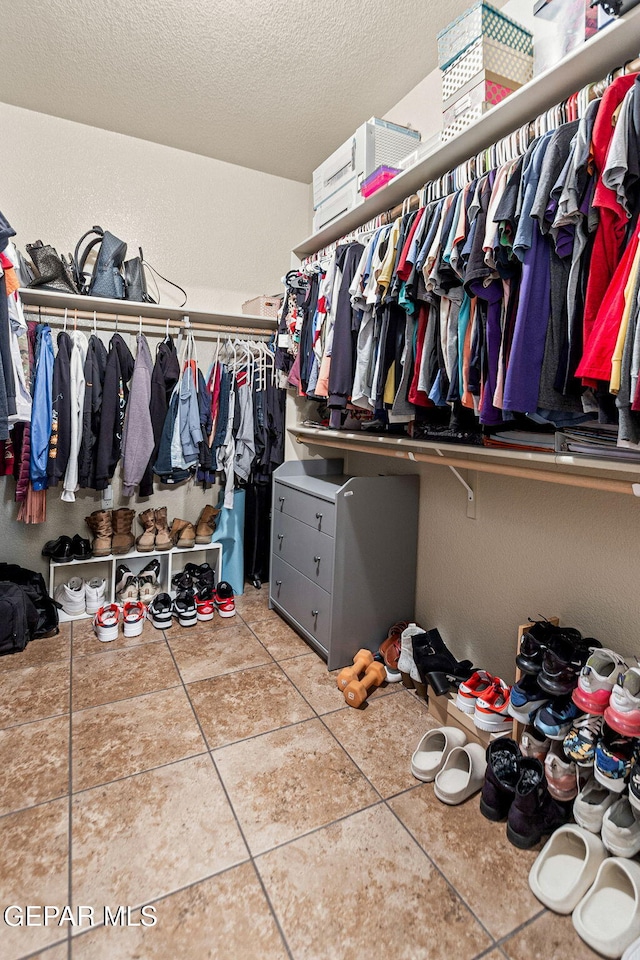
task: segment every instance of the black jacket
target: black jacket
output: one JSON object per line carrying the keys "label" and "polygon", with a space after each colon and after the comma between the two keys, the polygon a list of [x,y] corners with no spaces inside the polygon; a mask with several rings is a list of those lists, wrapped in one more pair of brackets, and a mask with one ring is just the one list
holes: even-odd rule
{"label": "black jacket", "polygon": [[95,489],[100,490],[106,489],[112,478],[121,454],[122,434],[129,391],[128,384],[133,373],[134,359],[124,340],[119,334],[115,333],[111,338],[104,379],[100,427],[96,460],[96,480]]}
{"label": "black jacket", "polygon": [[97,441],[99,436],[104,383],[107,361],[107,351],[101,340],[93,334],[89,340],[87,354],[84,367],[85,383],[85,394],[83,414],[83,425],[78,467],[79,487],[84,488],[95,488],[96,472]]}
{"label": "black jacket", "polygon": [[57,354],[54,362],[52,396],[52,427],[49,445],[47,472],[49,486],[56,486],[64,477],[70,455],[71,431],[70,361],[72,346],[71,340],[67,332],[61,331],[57,339]]}
{"label": "black jacket", "polygon": [[153,452],[139,486],[139,496],[150,496],[153,492],[153,466],[157,459],[162,432],[167,413],[172,391],[180,375],[179,362],[173,339],[169,337],[160,343],[157,349],[155,362],[152,374],[151,385],[150,411],[155,444]]}

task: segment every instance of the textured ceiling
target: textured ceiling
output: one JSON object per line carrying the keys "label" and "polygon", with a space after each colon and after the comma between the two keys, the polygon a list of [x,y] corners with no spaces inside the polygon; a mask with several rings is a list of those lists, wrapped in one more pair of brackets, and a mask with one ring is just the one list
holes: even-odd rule
{"label": "textured ceiling", "polygon": [[470,0],[399,0],[190,0],[46,0],[45,4],[14,0],[0,38],[0,101],[138,137],[291,178],[309,182],[313,168],[371,115],[382,115],[436,66],[436,33],[468,5]]}

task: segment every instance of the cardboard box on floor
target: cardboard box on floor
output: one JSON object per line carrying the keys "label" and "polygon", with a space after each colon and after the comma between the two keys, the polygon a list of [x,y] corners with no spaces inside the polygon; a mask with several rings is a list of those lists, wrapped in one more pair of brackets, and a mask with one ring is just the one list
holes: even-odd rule
{"label": "cardboard box on floor", "polygon": [[448,694],[444,696],[437,696],[430,686],[428,692],[429,713],[442,725],[454,726],[464,732],[468,742],[474,742],[486,748],[491,740],[510,734],[511,730],[498,734],[494,734],[481,730],[475,726],[472,715],[466,714],[455,705],[455,695]]}

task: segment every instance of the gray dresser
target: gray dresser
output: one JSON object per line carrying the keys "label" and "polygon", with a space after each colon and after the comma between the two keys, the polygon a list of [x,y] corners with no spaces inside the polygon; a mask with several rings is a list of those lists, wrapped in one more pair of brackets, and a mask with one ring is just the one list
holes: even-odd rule
{"label": "gray dresser", "polygon": [[346,666],[360,647],[376,650],[393,622],[414,618],[419,486],[419,476],[345,477],[342,459],[286,462],[274,472],[270,590],[270,602],[327,661],[330,670]]}

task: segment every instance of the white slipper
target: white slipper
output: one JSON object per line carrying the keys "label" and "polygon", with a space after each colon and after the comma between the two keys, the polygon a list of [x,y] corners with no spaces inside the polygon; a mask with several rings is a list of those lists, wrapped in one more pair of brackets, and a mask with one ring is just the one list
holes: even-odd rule
{"label": "white slipper", "polygon": [[574,910],[572,920],[577,933],[593,950],[612,960],[619,957],[640,935],[640,863],[612,856],[601,863],[593,885]]}
{"label": "white slipper", "polygon": [[433,781],[438,773],[442,768],[449,754],[454,747],[460,747],[464,745],[467,739],[465,734],[457,728],[449,726],[444,726],[439,728],[428,731],[422,738],[412,757],[411,766],[412,773],[417,779],[427,782]]}
{"label": "white slipper", "polygon": [[435,781],[435,794],[442,802],[452,805],[460,804],[482,788],[484,781],[486,769],[486,753],[483,747],[475,743],[470,743],[463,747],[459,746],[454,748],[449,754],[442,769],[437,775]]}
{"label": "white slipper", "polygon": [[554,912],[561,914],[570,914],[594,882],[599,866],[608,855],[599,837],[572,823],[559,828],[549,839],[531,868],[529,875],[529,885],[536,898]]}
{"label": "white slipper", "polygon": [[640,939],[638,939],[626,950],[622,957],[622,960],[640,960]]}

